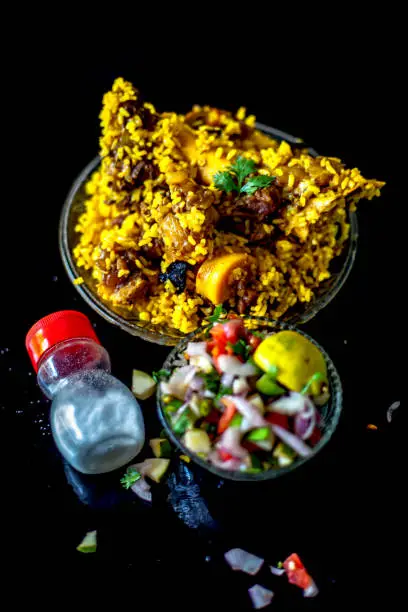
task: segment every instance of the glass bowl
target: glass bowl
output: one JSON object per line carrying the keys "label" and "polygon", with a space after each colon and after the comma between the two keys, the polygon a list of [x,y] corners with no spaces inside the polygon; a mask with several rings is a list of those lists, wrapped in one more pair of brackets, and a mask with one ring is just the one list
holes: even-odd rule
{"label": "glass bowl", "polygon": [[[159,418],[170,440],[179,450],[202,468],[223,479],[238,481],[263,481],[275,478],[293,471],[313,458],[329,441],[337,427],[342,409],[342,387],[339,375],[332,361],[324,349],[313,339],[305,333],[291,324],[261,317],[244,317],[243,319],[248,329],[264,332],[276,332],[282,330],[293,330],[304,336],[316,346],[324,356],[327,367],[330,398],[326,404],[319,408],[321,419],[321,428],[322,436],[319,442],[313,448],[313,453],[305,458],[298,458],[290,465],[286,467],[272,468],[266,472],[252,473],[227,471],[214,466],[190,451],[174,433],[162,408],[162,396],[159,384],[157,390],[157,408]],[[207,327],[195,331],[184,338],[169,354],[162,367],[164,369],[172,370],[176,367],[187,363],[184,357],[188,342],[204,340]]]}
{"label": "glass bowl", "polygon": [[[86,199],[85,186],[92,173],[96,170],[100,162],[100,157],[95,157],[82,171],[75,181],[65,201],[61,214],[59,228],[59,244],[62,260],[69,277],[73,281],[81,275],[85,283],[75,286],[80,295],[95,311],[109,322],[129,333],[151,342],[172,346],[177,344],[186,335],[165,325],[154,325],[148,322],[141,321],[134,315],[119,307],[114,307],[101,299],[98,295],[90,272],[76,266],[72,253],[78,239],[78,234],[74,231],[79,217],[84,211],[84,203]],[[349,240],[342,254],[333,260],[331,267],[331,277],[322,283],[316,291],[314,299],[308,303],[298,303],[284,314],[281,320],[297,324],[305,323],[312,318],[334,298],[346,280],[352,268],[356,253],[358,234],[357,218],[355,212],[349,213],[350,231]],[[274,128],[257,123],[258,128],[278,140],[285,140],[294,145],[302,146],[301,140]],[[311,155],[317,155],[316,151],[310,148],[308,150]]]}

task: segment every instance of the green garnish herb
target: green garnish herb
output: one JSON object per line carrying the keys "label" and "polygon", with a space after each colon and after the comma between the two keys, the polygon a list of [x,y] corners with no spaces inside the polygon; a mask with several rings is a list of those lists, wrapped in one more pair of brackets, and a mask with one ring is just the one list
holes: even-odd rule
{"label": "green garnish herb", "polygon": [[155,382],[158,383],[163,380],[168,380],[171,374],[170,370],[164,369],[160,369],[160,370],[152,372],[152,377]]}
{"label": "green garnish herb", "polygon": [[133,468],[129,467],[126,472],[125,474],[120,480],[121,483],[124,488],[128,489],[137,481],[141,478],[141,474],[136,470]]}
{"label": "green garnish herb", "polygon": [[215,400],[216,402],[220,400],[224,395],[230,395],[234,392],[233,391],[232,387],[226,386],[221,384],[218,392],[215,398]]}
{"label": "green garnish herb", "polygon": [[214,176],[214,186],[218,189],[229,193],[236,190],[238,194],[245,193],[251,195],[258,189],[270,185],[277,177],[257,174],[259,175],[248,178],[248,176],[256,172],[256,163],[252,160],[239,156],[236,160],[230,167],[229,171],[217,172]]}
{"label": "green garnish herb", "polygon": [[324,379],[323,373],[319,372],[315,372],[311,377],[301,391],[301,394],[306,394],[313,383],[314,382]]}
{"label": "green garnish herb", "polygon": [[252,350],[252,347],[246,343],[243,339],[239,339],[235,344],[229,343],[227,343],[227,347],[228,346],[233,350],[234,354],[238,355],[243,357],[246,362]]}
{"label": "green garnish herb", "polygon": [[218,373],[214,370],[214,371],[207,373],[198,373],[198,375],[202,377],[204,380],[205,384],[205,388],[213,393],[217,393],[219,388],[220,381],[220,377]]}
{"label": "green garnish herb", "polygon": [[218,322],[221,318],[226,316],[227,314],[226,308],[225,310],[221,304],[215,307],[212,315],[209,316],[208,319],[213,324]]}
{"label": "green garnish herb", "polygon": [[283,568],[283,564],[280,560],[277,564],[277,568],[281,569]]}
{"label": "green garnish herb", "polygon": [[263,332],[258,331],[255,331],[251,332],[253,336],[260,337],[258,338],[264,339],[265,337],[265,333]]}

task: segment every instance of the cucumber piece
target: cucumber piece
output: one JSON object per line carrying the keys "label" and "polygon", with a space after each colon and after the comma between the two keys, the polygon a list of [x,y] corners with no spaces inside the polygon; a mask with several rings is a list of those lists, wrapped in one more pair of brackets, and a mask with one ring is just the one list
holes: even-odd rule
{"label": "cucumber piece", "polygon": [[173,399],[167,402],[164,406],[164,408],[165,412],[171,414],[177,412],[178,409],[183,405],[182,401],[176,398],[173,398]]}
{"label": "cucumber piece", "polygon": [[169,441],[165,438],[157,438],[149,440],[149,444],[152,450],[155,457],[158,458],[171,458],[171,446]]}
{"label": "cucumber piece", "polygon": [[132,391],[136,398],[144,400],[152,396],[155,391],[156,387],[156,383],[150,375],[143,371],[137,370],[133,370],[132,379]]}
{"label": "cucumber piece", "polygon": [[97,544],[97,530],[88,532],[87,533],[81,542],[77,547],[77,551],[84,553],[92,553],[96,552]]}
{"label": "cucumber piece", "polygon": [[259,427],[261,428],[254,429],[248,433],[247,438],[248,441],[255,442],[267,440],[271,437],[270,436],[271,431],[269,427]]}
{"label": "cucumber piece", "polygon": [[211,443],[210,439],[208,435],[204,430],[200,429],[191,429],[184,434],[184,438],[183,440],[186,447],[191,451],[195,453],[208,453],[211,449]]}
{"label": "cucumber piece", "polygon": [[230,422],[230,427],[240,427],[240,426],[242,422],[243,418],[242,414],[238,413],[236,413]]}
{"label": "cucumber piece", "polygon": [[191,429],[194,425],[196,418],[188,408],[172,423],[172,429],[177,435],[181,435],[185,433],[189,429]]}
{"label": "cucumber piece", "polygon": [[273,452],[273,457],[277,459],[278,464],[280,467],[284,467],[290,465],[294,460],[296,456],[296,452],[292,449],[283,443],[279,443],[276,447]]}
{"label": "cucumber piece", "polygon": [[284,394],[285,390],[278,384],[276,382],[269,374],[263,374],[256,382],[256,389],[265,395],[272,396],[278,396]]}

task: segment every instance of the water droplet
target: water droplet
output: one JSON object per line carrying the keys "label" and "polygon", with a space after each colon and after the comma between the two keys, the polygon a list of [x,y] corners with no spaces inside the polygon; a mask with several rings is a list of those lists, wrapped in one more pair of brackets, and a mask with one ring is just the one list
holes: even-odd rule
{"label": "water droplet", "polygon": [[346,346],[348,342],[345,338],[344,343]]}
{"label": "water droplet", "polygon": [[12,370],[11,366],[10,368],[9,366],[8,371],[11,372]]}
{"label": "water droplet", "polygon": [[205,558],[205,561],[208,562],[211,560],[211,556],[209,555],[208,554]]}
{"label": "water droplet", "polygon": [[53,283],[54,282],[57,282],[58,280],[58,276],[54,275],[52,278]]}
{"label": "water droplet", "polygon": [[41,402],[41,400],[37,400],[37,404],[40,404]]}
{"label": "water droplet", "polygon": [[32,376],[32,372],[28,372],[28,376]]}

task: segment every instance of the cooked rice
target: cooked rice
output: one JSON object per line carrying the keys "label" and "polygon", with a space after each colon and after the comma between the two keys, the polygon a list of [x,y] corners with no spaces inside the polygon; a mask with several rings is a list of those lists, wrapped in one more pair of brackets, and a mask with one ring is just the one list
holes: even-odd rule
{"label": "cooked rice", "polygon": [[[119,77],[104,98],[101,115],[102,135],[100,142],[101,165],[86,185],[88,198],[76,229],[80,235],[74,254],[77,265],[91,272],[99,296],[114,307],[120,306],[153,325],[168,325],[184,333],[194,330],[214,306],[195,292],[194,279],[200,264],[209,257],[226,253],[246,252],[252,256],[252,278],[249,287],[238,286],[225,305],[236,311],[248,288],[257,293],[246,311],[250,315],[279,317],[298,302],[310,302],[319,284],[330,277],[330,262],[343,251],[349,232],[347,209],[353,209],[360,198],[370,199],[379,195],[383,182],[364,179],[356,168],[346,169],[337,157],[312,157],[304,150],[292,148],[286,141],[279,142],[253,128],[255,120],[241,107],[235,115],[212,108],[195,106],[186,116],[169,113],[157,113],[153,105],[141,101],[139,92],[129,83]],[[225,169],[240,155],[254,160],[260,173],[274,175],[284,203],[273,218],[247,219],[239,232],[220,227],[222,221],[235,215],[234,200],[215,188],[211,179],[216,171]],[[170,280],[163,282],[158,278],[173,261],[186,261],[192,267],[185,289],[179,294]],[[263,237],[258,242],[250,236],[252,223],[257,223]]]}

